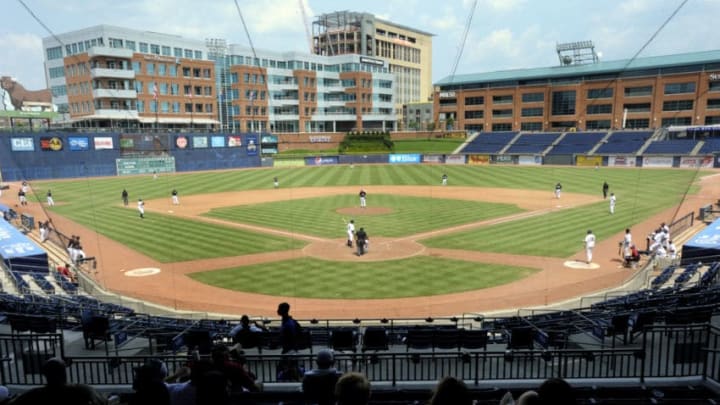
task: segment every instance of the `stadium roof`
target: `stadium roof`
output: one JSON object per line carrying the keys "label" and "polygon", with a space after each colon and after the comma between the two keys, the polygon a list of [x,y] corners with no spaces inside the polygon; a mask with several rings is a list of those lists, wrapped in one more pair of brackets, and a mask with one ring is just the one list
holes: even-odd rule
{"label": "stadium roof", "polygon": [[445,77],[435,84],[439,86],[454,84],[462,84],[519,80],[554,78],[583,75],[618,73],[623,71],[680,66],[715,62],[720,63],[720,50],[709,51],[637,58],[630,63],[630,59],[611,61],[602,61],[593,64],[558,66],[538,68],[518,69],[481,73],[465,74]]}

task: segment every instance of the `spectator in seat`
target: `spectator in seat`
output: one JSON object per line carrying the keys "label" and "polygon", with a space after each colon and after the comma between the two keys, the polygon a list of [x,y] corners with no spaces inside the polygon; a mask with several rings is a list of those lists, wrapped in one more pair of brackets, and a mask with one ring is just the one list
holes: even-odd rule
{"label": "spectator in seat", "polygon": [[164,363],[157,359],[149,359],[146,363],[141,366],[136,368],[133,383],[134,394],[129,402],[129,405],[170,405],[170,397],[168,388],[164,381],[167,376],[167,369]]}
{"label": "spectator in seat", "polygon": [[241,319],[239,324],[232,328],[229,334],[234,343],[239,343],[243,347],[247,346],[250,347],[254,347],[253,343],[257,344],[258,340],[258,335],[252,335],[256,333],[261,333],[268,330],[264,326],[254,321],[251,323],[247,315],[242,315]]}
{"label": "spectator in seat", "polygon": [[196,404],[201,405],[207,404],[218,405],[225,405],[230,403],[230,386],[227,376],[218,370],[210,370],[199,377],[197,388]]}
{"label": "spectator in seat", "polygon": [[363,374],[354,372],[350,372],[341,376],[336,385],[335,389],[336,405],[367,405],[371,394],[371,384]]}
{"label": "spectator in seat", "polygon": [[14,398],[9,403],[15,405],[21,405],[50,404],[60,402],[70,404],[98,405],[106,403],[105,399],[93,388],[87,385],[81,384],[67,384],[66,364],[61,358],[51,358],[46,361],[41,370],[47,382],[44,386],[32,389]]}
{"label": "spectator in seat", "polygon": [[[206,373],[213,370],[213,364],[207,360],[200,360],[192,363],[191,367],[183,367],[174,375],[166,379],[170,398],[170,405],[194,405],[198,403],[197,396],[197,391],[202,379]],[[189,372],[190,378],[188,381],[180,382],[172,382],[184,377]]]}
{"label": "spectator in seat", "polygon": [[334,402],[334,388],[341,374],[334,366],[335,362],[333,352],[327,349],[323,349],[318,352],[315,360],[317,368],[312,369],[305,373],[302,382],[302,388],[305,399],[319,405],[332,405]]}
{"label": "spectator in seat", "polygon": [[219,344],[214,346],[211,353],[211,357],[214,369],[221,372],[227,379],[234,390],[255,392],[259,391],[259,387],[255,384],[256,376],[247,369],[247,365],[243,357],[239,357],[236,361],[230,358],[230,349],[224,345]]}
{"label": "spectator in seat", "polygon": [[637,264],[640,260],[640,253],[635,245],[636,244],[631,244],[626,253],[624,259],[624,266],[629,267],[636,268]]}
{"label": "spectator in seat", "polygon": [[434,391],[433,395],[430,401],[430,405],[472,405],[473,402],[469,391],[464,382],[453,377],[448,376],[441,379]]}
{"label": "spectator in seat", "polygon": [[540,399],[540,404],[545,405],[572,405],[576,404],[575,395],[571,386],[565,380],[558,378],[550,378],[542,383],[538,389],[537,392]]}

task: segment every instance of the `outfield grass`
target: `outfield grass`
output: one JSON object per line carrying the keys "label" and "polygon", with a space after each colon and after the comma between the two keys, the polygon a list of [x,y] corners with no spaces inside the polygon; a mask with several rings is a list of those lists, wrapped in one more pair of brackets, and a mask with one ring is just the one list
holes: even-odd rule
{"label": "outfield grass", "polygon": [[475,290],[505,284],[528,276],[537,270],[528,268],[427,257],[416,257],[408,259],[379,262],[333,262],[307,258],[196,273],[189,274],[195,280],[221,288],[270,295],[315,298],[371,299],[413,297],[445,294]]}
{"label": "outfield grass", "polygon": [[358,197],[355,193],[318,198],[304,199],[212,209],[207,215],[213,217],[236,222],[246,223],[328,238],[345,237],[345,223],[353,217],[358,227],[362,226],[372,235],[377,236],[396,237],[439,229],[471,222],[509,215],[523,211],[515,205],[394,195],[373,194],[368,196],[368,206],[388,208],[391,212],[379,215],[365,215],[352,217],[346,214],[339,214],[336,209],[346,207],[358,207]]}
{"label": "outfield grass", "polygon": [[[126,188],[132,201],[138,199],[170,198],[170,191],[175,187],[179,192],[181,201],[185,195],[204,195],[220,192],[272,188],[272,178],[278,175],[282,187],[323,187],[339,185],[363,185],[370,190],[370,203],[374,205],[372,185],[437,185],[442,173],[448,173],[451,185],[546,190],[549,198],[556,182],[562,182],[564,191],[600,195],[603,181],[607,181],[618,197],[617,213],[610,218],[605,203],[452,235],[426,241],[435,246],[564,257],[583,248],[580,241],[588,228],[592,228],[601,240],[649,217],[653,214],[680,201],[685,192],[694,192],[692,184],[700,172],[691,170],[634,168],[630,169],[562,167],[476,166],[434,165],[357,165],[353,168],[340,166],[259,169],[178,174],[162,174],[157,181],[148,176],[33,182],[33,188],[38,194],[30,197],[43,202],[45,190],[51,189],[58,205],[50,209],[96,230],[109,237],[162,261],[173,261],[224,255],[231,256],[249,253],[256,246],[265,250],[278,250],[297,246],[297,242],[237,230],[216,225],[151,214],[152,218],[141,223],[134,208],[119,209],[121,189]],[[313,231],[342,236],[342,225],[337,218],[325,218],[327,210],[313,218],[296,209],[298,202],[289,201],[284,208],[267,204],[281,214],[286,225],[298,220],[306,221],[297,232],[311,230],[316,222],[331,221]],[[434,217],[448,215],[443,225],[450,225],[456,207],[451,210],[432,209],[424,221],[434,221]],[[414,233],[419,225],[415,222],[397,225],[399,234]],[[408,221],[418,221],[419,215],[408,216]],[[425,204],[436,204],[435,198]]]}

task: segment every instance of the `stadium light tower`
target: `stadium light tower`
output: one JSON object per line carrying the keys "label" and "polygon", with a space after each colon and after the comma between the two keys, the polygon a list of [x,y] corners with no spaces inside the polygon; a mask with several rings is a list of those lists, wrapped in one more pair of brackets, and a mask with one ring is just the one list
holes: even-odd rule
{"label": "stadium light tower", "polygon": [[598,63],[599,57],[595,50],[594,45],[592,41],[579,41],[575,42],[557,44],[556,49],[561,67],[562,66]]}

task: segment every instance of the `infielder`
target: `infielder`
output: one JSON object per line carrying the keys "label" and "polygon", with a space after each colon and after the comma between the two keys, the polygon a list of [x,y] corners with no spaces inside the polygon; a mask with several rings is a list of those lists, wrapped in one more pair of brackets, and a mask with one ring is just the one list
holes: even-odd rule
{"label": "infielder", "polygon": [[355,229],[354,220],[351,219],[347,224],[346,228],[347,236],[347,246],[352,248],[353,244],[353,240],[355,235]]}
{"label": "infielder", "polygon": [[616,198],[614,194],[615,193],[610,193],[609,206],[611,215],[612,214],[614,214],[616,202]]}
{"label": "infielder", "polygon": [[359,193],[360,203],[360,207],[362,208],[366,208],[366,196],[367,194],[365,190],[361,188],[360,192]]}
{"label": "infielder", "polygon": [[562,186],[560,182],[558,182],[555,187],[555,195],[556,199],[560,199],[561,194],[562,190]]}
{"label": "infielder", "polygon": [[179,201],[178,194],[176,190],[177,189],[173,189],[171,193],[173,206],[174,205],[179,205]]}
{"label": "infielder", "polygon": [[591,230],[588,230],[585,238],[584,241],[586,253],[587,264],[590,264],[592,261],[593,251],[594,245],[595,247],[596,238],[594,234],[593,234]]}
{"label": "infielder", "polygon": [[137,207],[141,219],[144,219],[144,210],[145,212],[144,206],[144,202],[142,199],[138,199],[138,203]]}
{"label": "infielder", "polygon": [[55,205],[51,190],[48,190],[46,195],[46,199],[48,206],[53,206]]}
{"label": "infielder", "polygon": [[276,187],[276,190],[279,186],[279,181],[278,177],[274,177],[273,180],[273,185],[275,189]]}
{"label": "infielder", "polygon": [[443,186],[446,186],[448,181],[448,176],[445,174],[443,174],[441,178],[441,182]]}

